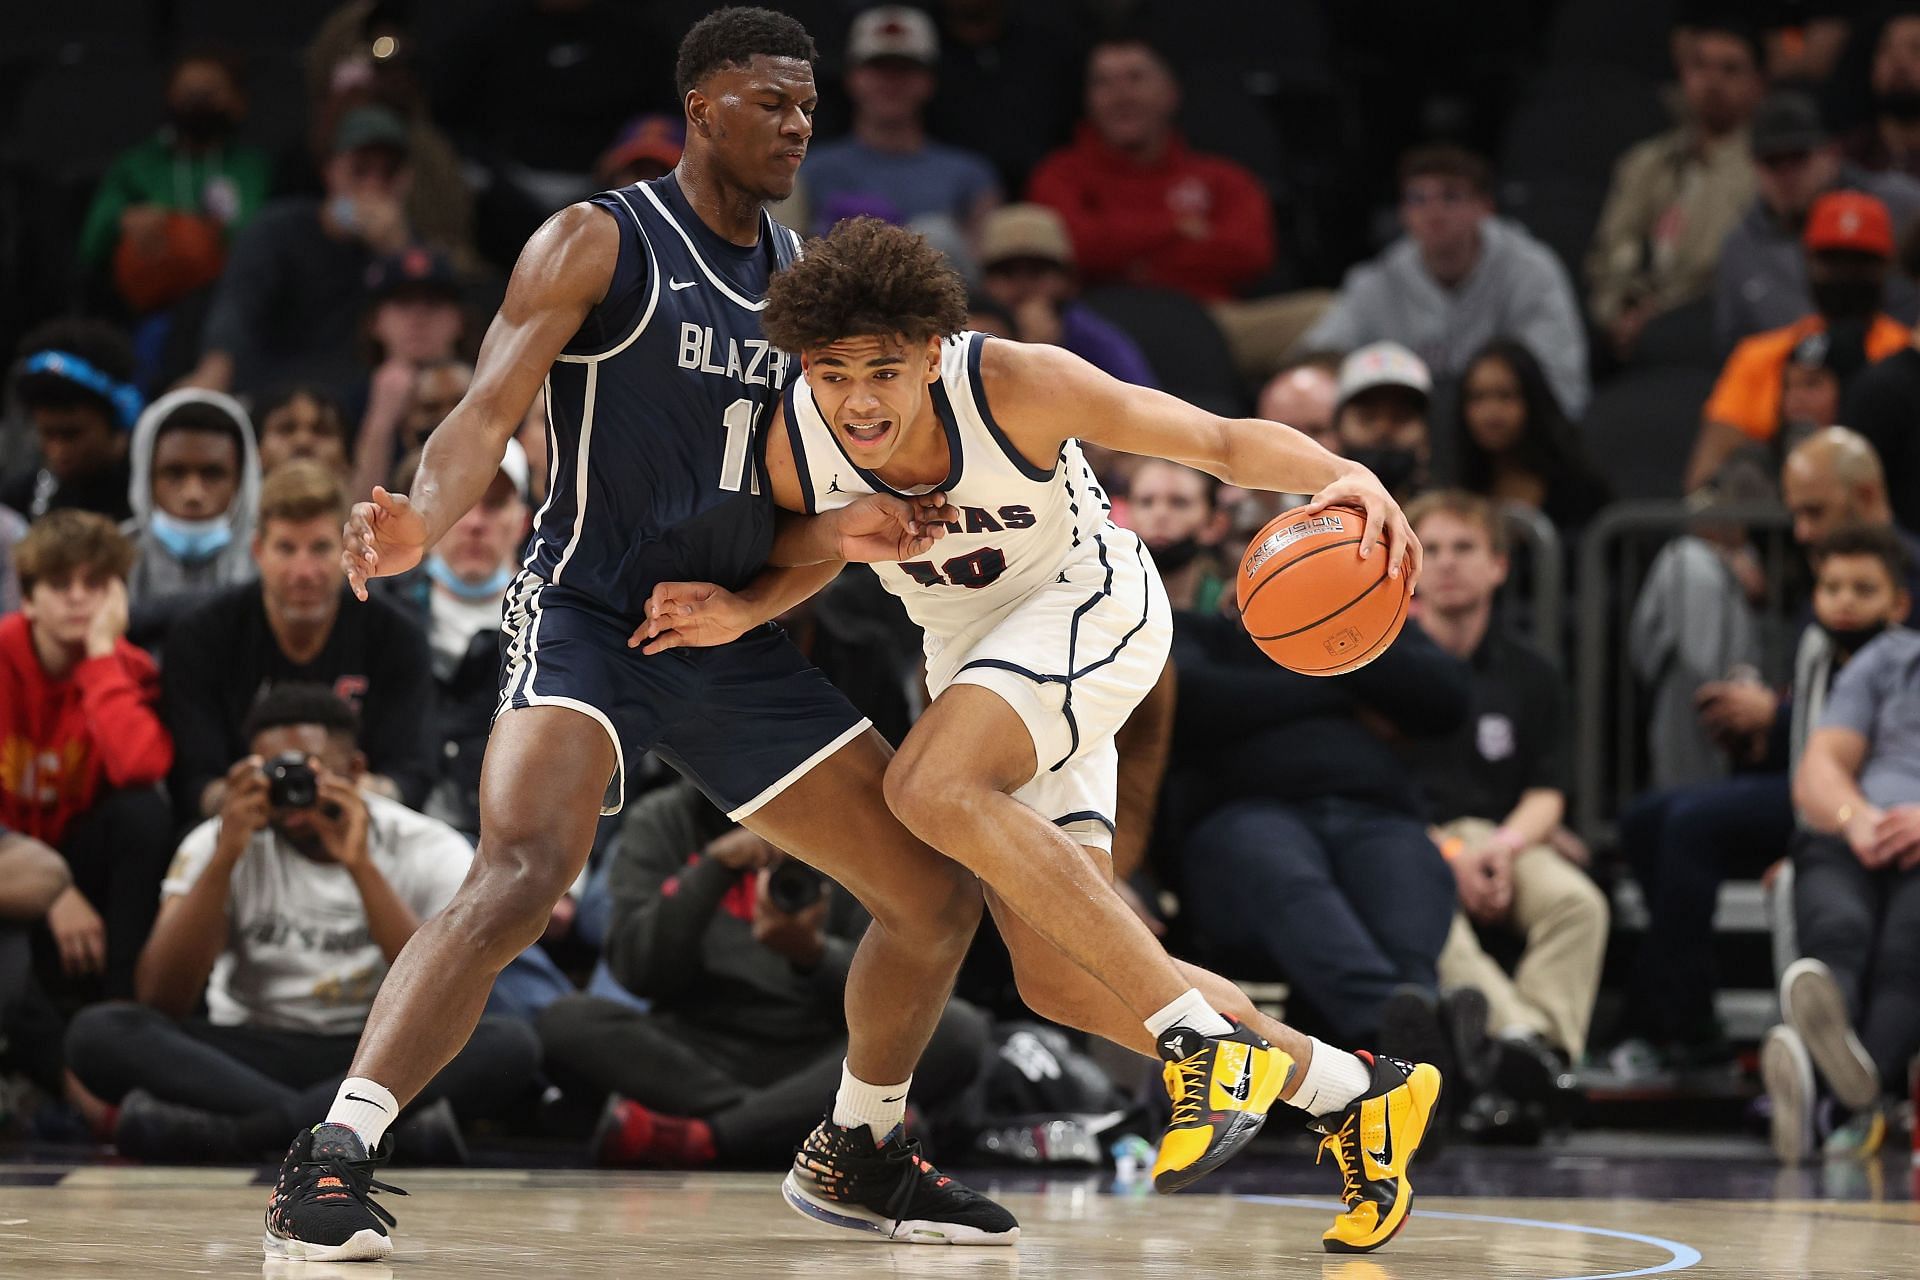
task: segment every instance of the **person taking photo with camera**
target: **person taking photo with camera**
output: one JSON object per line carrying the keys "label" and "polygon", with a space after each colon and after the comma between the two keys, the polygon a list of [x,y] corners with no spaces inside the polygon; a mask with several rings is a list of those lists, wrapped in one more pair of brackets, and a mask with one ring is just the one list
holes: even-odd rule
{"label": "person taking photo with camera", "polygon": [[[107,1124],[122,1155],[171,1161],[251,1159],[274,1149],[286,1130],[321,1120],[344,1076],[375,993],[394,958],[420,924],[451,900],[471,861],[471,847],[454,829],[361,787],[367,766],[353,709],[322,685],[277,684],[257,701],[244,728],[249,753],[230,767],[219,812],[186,835],[162,886],[160,912],[135,974],[136,1001],[93,1005],[74,1020],[67,1039],[71,1068],[92,1091],[117,1106]],[[503,1107],[532,1081],[539,1044],[526,1023],[489,1017],[402,1117],[411,1155],[440,1163],[464,1158],[458,1126]],[[194,1016],[204,991],[207,1016]]]}

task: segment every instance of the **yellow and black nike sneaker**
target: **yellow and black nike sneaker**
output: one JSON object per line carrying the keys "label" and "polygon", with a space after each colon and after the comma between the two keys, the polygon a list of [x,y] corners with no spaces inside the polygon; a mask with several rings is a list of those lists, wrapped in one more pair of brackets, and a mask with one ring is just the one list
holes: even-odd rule
{"label": "yellow and black nike sneaker", "polygon": [[1236,1026],[1230,1035],[1210,1038],[1185,1027],[1175,1027],[1161,1037],[1159,1048],[1165,1062],[1164,1079],[1173,1104],[1172,1118],[1161,1140],[1153,1172],[1155,1189],[1163,1194],[1178,1191],[1225,1162],[1258,1133],[1294,1066],[1293,1058],[1244,1027]]}
{"label": "yellow and black nike sneaker", "polygon": [[1331,1154],[1343,1180],[1341,1198],[1348,1208],[1323,1235],[1323,1248],[1332,1253],[1365,1253],[1385,1245],[1405,1224],[1414,1196],[1406,1172],[1435,1114],[1442,1083],[1440,1072],[1431,1065],[1410,1063],[1395,1058],[1361,1052],[1355,1055],[1372,1068],[1370,1089],[1341,1114],[1324,1121],[1319,1157]]}

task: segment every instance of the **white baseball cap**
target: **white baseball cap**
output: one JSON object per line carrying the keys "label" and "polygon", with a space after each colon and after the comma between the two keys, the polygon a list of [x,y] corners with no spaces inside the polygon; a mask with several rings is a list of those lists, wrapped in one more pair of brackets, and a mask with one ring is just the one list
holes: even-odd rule
{"label": "white baseball cap", "polygon": [[939,54],[938,36],[932,20],[923,11],[904,5],[883,5],[861,12],[852,23],[848,46],[848,63],[854,65],[886,57],[903,58],[931,66],[938,62]]}
{"label": "white baseball cap", "polygon": [[1341,364],[1338,379],[1338,404],[1343,406],[1359,393],[1381,387],[1399,387],[1414,391],[1424,399],[1431,395],[1432,379],[1427,364],[1404,345],[1388,341],[1379,341],[1355,350]]}

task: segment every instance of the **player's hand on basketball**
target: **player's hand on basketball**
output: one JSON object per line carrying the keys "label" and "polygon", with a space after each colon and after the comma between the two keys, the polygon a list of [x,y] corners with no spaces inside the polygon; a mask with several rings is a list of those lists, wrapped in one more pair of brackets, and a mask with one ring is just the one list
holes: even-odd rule
{"label": "player's hand on basketball", "polygon": [[646,604],[647,623],[637,628],[628,639],[628,648],[642,647],[642,653],[650,655],[681,647],[712,647],[730,643],[765,621],[740,597],[712,583],[657,583]]}
{"label": "player's hand on basketball", "polygon": [[936,492],[905,499],[885,494],[870,494],[823,517],[835,521],[835,544],[839,560],[864,563],[909,560],[925,553],[948,532],[947,523],[958,521],[959,511],[947,502],[945,494]]}
{"label": "player's hand on basketball", "polygon": [[374,487],[371,500],[354,504],[344,529],[345,546],[342,555],[342,567],[358,600],[367,600],[366,583],[370,578],[400,574],[417,565],[424,557],[428,534],[427,524],[406,495],[393,493],[381,486]]}
{"label": "player's hand on basketball", "polygon": [[1388,576],[1398,578],[1403,570],[1408,573],[1410,584],[1417,585],[1423,564],[1423,553],[1419,542],[1399,505],[1371,471],[1357,464],[1350,464],[1344,474],[1312,496],[1309,503],[1291,514],[1302,518],[1316,514],[1333,505],[1359,509],[1365,515],[1360,549],[1361,559],[1370,558],[1378,543],[1384,540],[1389,558]]}

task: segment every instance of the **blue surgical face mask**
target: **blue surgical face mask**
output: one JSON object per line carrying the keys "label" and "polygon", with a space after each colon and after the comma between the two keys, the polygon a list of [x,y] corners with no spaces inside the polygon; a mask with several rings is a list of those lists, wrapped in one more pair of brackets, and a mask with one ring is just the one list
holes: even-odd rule
{"label": "blue surgical face mask", "polygon": [[327,211],[330,218],[340,230],[350,232],[356,229],[358,220],[356,202],[352,196],[343,194],[331,198],[327,205]]}
{"label": "blue surgical face mask", "polygon": [[201,563],[214,557],[231,543],[233,535],[231,524],[225,515],[202,520],[188,520],[175,517],[156,507],[149,518],[148,528],[154,537],[167,552],[177,559],[187,563]]}
{"label": "blue surgical face mask", "polygon": [[431,580],[459,598],[466,600],[482,600],[502,595],[510,584],[512,575],[506,565],[502,564],[491,577],[478,583],[464,582],[438,554],[432,554],[426,559],[425,568]]}

